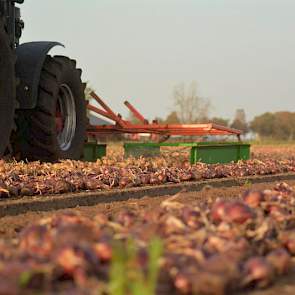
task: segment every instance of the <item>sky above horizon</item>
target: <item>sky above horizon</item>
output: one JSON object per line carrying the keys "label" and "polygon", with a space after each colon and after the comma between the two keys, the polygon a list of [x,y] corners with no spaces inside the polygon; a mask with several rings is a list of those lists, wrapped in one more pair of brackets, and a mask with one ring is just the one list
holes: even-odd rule
{"label": "sky above horizon", "polygon": [[173,88],[181,82],[188,84],[192,81],[198,81],[199,95],[210,99],[213,106],[212,115],[233,118],[236,108],[244,108],[249,119],[264,112],[284,110],[295,111],[295,41],[294,37],[295,23],[295,0],[289,0],[63,0],[26,0],[22,7],[22,16],[26,24],[22,41],[52,40],[61,42],[66,45],[66,49],[56,49],[54,53],[65,54],[77,59],[79,65],[83,70],[83,77],[116,111],[126,115],[123,101],[128,99],[149,119],[159,116],[164,118],[173,108]]}

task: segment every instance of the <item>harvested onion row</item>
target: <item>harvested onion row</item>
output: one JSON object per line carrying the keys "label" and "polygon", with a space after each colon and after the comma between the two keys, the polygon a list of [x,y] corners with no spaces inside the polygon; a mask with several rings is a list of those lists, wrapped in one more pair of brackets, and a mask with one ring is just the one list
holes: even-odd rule
{"label": "harvested onion row", "polygon": [[118,157],[108,157],[93,163],[88,163],[76,161],[64,161],[60,163],[52,164],[35,162],[26,164],[13,162],[8,164],[0,159],[0,198],[5,198],[38,195],[47,195],[68,193],[82,191],[105,190],[115,188],[122,188],[137,187],[151,185],[158,185],[168,183],[178,183],[188,181],[199,181],[207,179],[233,177],[240,177],[283,173],[295,171],[295,160],[267,160],[261,161],[257,159],[246,161],[242,161],[238,163],[209,165],[201,163],[195,165],[191,165],[186,161],[181,161],[178,159],[165,157],[153,159],[149,159],[141,158],[137,159],[131,158],[125,160]]}
{"label": "harvested onion row", "polygon": [[288,273],[292,264],[292,256],[295,256],[295,191],[285,183],[280,183],[273,190],[257,191],[248,190],[237,200],[228,200],[224,199],[196,201],[190,204],[182,203],[179,194],[164,201],[157,207],[152,210],[143,210],[139,208],[121,210],[116,214],[107,216],[101,213],[92,218],[70,212],[43,219],[24,229],[15,241],[0,241],[0,294],[16,294],[27,291],[38,293],[56,293],[60,291],[77,294],[90,294],[107,293],[108,274],[113,256],[113,242],[119,240],[126,246],[131,239],[138,248],[137,261],[144,271],[148,268],[149,260],[147,246],[156,235],[163,241],[164,252],[160,262],[161,269],[158,290],[166,290],[163,294],[170,294],[175,291],[181,294],[226,294],[248,288],[264,288],[270,286],[277,277]]}

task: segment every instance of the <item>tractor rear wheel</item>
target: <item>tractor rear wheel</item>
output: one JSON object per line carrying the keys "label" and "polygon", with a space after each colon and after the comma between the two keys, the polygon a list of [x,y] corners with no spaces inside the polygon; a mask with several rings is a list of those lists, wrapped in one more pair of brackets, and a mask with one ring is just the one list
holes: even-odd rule
{"label": "tractor rear wheel", "polygon": [[84,93],[85,87],[81,80],[81,70],[76,68],[76,62],[66,57],[60,56],[52,57],[48,56],[44,64],[40,79],[39,91],[39,95],[36,108],[32,110],[21,111],[19,122],[22,126],[18,126],[18,130],[20,130],[19,147],[22,159],[37,160],[49,162],[54,162],[63,159],[72,159],[77,160],[81,159],[86,135],[86,102]]}
{"label": "tractor rear wheel", "polygon": [[16,101],[15,70],[15,60],[12,48],[10,46],[8,36],[5,30],[4,26],[4,22],[0,15],[0,158],[4,154],[8,147],[10,142],[10,136],[14,125],[15,105]]}

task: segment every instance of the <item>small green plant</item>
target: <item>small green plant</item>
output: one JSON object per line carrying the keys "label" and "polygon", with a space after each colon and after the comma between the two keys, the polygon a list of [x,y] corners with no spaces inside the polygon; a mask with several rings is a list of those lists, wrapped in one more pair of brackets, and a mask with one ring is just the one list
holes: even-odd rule
{"label": "small green plant", "polygon": [[153,238],[150,243],[147,250],[148,261],[146,267],[140,264],[139,250],[133,241],[129,240],[127,243],[119,242],[114,245],[113,250],[113,257],[110,271],[109,294],[112,295],[155,295],[159,271],[159,259],[161,258],[163,250],[162,241],[157,238]]}
{"label": "small green plant", "polygon": [[249,188],[252,186],[252,182],[248,179],[246,181],[245,179],[244,186],[244,187]]}
{"label": "small green plant", "polygon": [[24,288],[27,287],[31,280],[33,276],[33,272],[28,271],[21,273],[21,274],[19,278],[19,283],[20,287]]}

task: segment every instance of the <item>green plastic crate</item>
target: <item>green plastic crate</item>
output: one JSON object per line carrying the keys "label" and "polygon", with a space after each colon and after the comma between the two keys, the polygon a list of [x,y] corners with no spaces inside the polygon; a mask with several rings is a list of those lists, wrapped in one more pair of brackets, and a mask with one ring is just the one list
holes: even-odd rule
{"label": "green plastic crate", "polygon": [[228,163],[233,161],[236,162],[240,160],[246,160],[250,158],[250,144],[246,144],[241,142],[225,142],[219,143],[211,142],[189,143],[175,143],[165,142],[163,143],[128,143],[124,144],[125,157],[132,156],[137,157],[142,156],[146,157],[159,156],[161,147],[190,147],[191,149],[190,161],[193,164],[200,162],[211,164],[218,163]]}
{"label": "green plastic crate", "polygon": [[138,157],[142,156],[147,157],[160,156],[161,148],[162,147],[191,147],[197,144],[195,143],[173,143],[169,142],[157,143],[153,142],[143,143],[135,142],[137,143],[125,143],[124,145],[125,157],[131,156],[136,157]]}
{"label": "green plastic crate", "polygon": [[191,163],[193,164],[199,162],[208,163],[206,164],[225,163],[236,162],[240,160],[248,160],[250,157],[250,144],[247,144],[238,142],[236,143],[217,143],[213,144],[209,143],[201,143],[197,145],[192,147],[191,154]]}
{"label": "green plastic crate", "polygon": [[94,162],[98,159],[100,159],[105,156],[106,156],[106,151],[107,145],[105,144],[99,144],[91,142],[84,144],[84,155],[83,160],[89,162]]}

